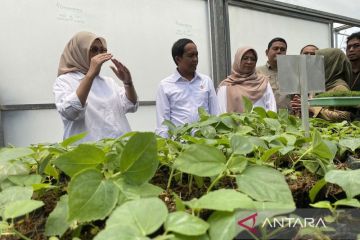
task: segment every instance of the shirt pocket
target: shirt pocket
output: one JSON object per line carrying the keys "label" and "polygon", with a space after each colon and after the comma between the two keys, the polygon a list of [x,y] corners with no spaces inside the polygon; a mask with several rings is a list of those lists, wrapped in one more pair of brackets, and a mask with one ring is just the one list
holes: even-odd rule
{"label": "shirt pocket", "polygon": [[201,106],[205,107],[206,110],[208,110],[209,100],[209,90],[208,92],[205,88],[204,90],[197,91],[194,95],[195,95],[194,98],[196,102],[195,104],[199,107]]}

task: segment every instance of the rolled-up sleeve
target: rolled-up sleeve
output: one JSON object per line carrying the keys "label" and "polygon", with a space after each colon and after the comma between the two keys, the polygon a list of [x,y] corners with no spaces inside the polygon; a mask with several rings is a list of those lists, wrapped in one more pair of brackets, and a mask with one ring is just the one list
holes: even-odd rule
{"label": "rolled-up sleeve", "polygon": [[127,98],[125,88],[121,86],[114,81],[113,80],[109,80],[110,83],[111,81],[112,86],[115,90],[118,95],[119,100],[118,102],[120,106],[122,114],[123,113],[133,113],[137,111],[139,105],[139,101],[138,100],[135,104],[132,102]]}
{"label": "rolled-up sleeve", "polygon": [[83,107],[76,93],[76,91],[67,80],[60,77],[58,77],[55,82],[53,90],[55,97],[55,104],[58,111],[62,117],[70,121],[74,121],[79,119],[84,118],[86,109],[86,103]]}

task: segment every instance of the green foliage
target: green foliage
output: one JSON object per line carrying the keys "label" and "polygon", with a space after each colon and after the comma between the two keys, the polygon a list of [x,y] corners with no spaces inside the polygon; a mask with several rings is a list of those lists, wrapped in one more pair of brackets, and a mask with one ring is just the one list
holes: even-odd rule
{"label": "green foliage", "polygon": [[193,209],[199,210],[200,209],[208,209],[220,211],[227,211],[231,212],[238,208],[247,209],[255,209],[255,204],[254,206],[253,200],[246,195],[235,190],[231,189],[220,189],[215,191],[210,192],[199,199],[194,199],[188,202],[185,202],[186,205]]}
{"label": "green foliage", "polygon": [[[283,175],[278,171],[272,168],[267,167],[263,166],[249,166],[242,174],[237,176],[236,181],[238,186],[238,190],[246,194],[251,197],[257,201],[262,202],[270,202],[274,203],[274,207],[278,205],[280,207],[284,206],[291,207],[295,207],[291,193]],[[271,179],[271,181],[268,180]]]}
{"label": "green foliage", "polygon": [[[253,106],[250,100],[244,99],[245,112],[241,114],[224,114],[212,117],[203,109],[199,109],[200,121],[179,126],[166,122],[171,138],[163,139],[150,132],[131,132],[119,138],[73,145],[87,134],[76,135],[58,144],[40,144],[25,148],[4,148],[0,150],[0,201],[0,231],[17,234],[12,221],[22,218],[44,205],[39,199],[51,190],[57,193],[60,199],[46,221],[45,232],[48,237],[62,237],[70,232],[73,239],[80,238],[79,234],[85,226],[96,239],[177,239],[182,240],[233,239],[242,229],[237,227],[236,222],[256,211],[271,210],[270,215],[258,215],[257,224],[267,217],[292,212],[295,208],[294,199],[284,175],[295,181],[303,171],[319,179],[309,192],[311,201],[320,200],[309,206],[329,209],[332,213],[342,206],[359,208],[359,170],[336,170],[336,165],[347,153],[359,154],[360,122],[331,123],[320,119],[310,119],[311,137],[305,137],[300,120],[284,111],[277,113]],[[347,199],[339,199],[334,202],[327,201],[318,193],[328,183],[338,184],[347,195]],[[107,220],[104,230],[98,227],[96,223]],[[168,213],[164,200],[173,212]],[[263,228],[261,237],[266,238]]]}
{"label": "green foliage", "polygon": [[70,226],[70,224],[68,221],[68,195],[63,195],[60,199],[55,208],[50,214],[46,222],[45,228],[45,232],[46,236],[53,236],[55,235],[62,236]]}
{"label": "green foliage", "polygon": [[105,161],[105,153],[100,149],[93,145],[85,144],[81,144],[76,148],[72,151],[61,155],[53,162],[56,166],[68,175],[72,177],[77,173],[85,169],[90,168],[96,168],[97,166]]}
{"label": "green foliage", "polygon": [[208,228],[209,228],[209,224],[203,220],[197,217],[191,215],[185,212],[180,211],[178,212],[174,212],[169,214],[164,224],[164,225],[166,232],[172,232],[181,234],[189,236],[196,236],[200,235],[205,234]]}
{"label": "green foliage", "polygon": [[132,136],[125,146],[124,150],[121,155],[119,169],[124,175],[126,181],[133,184],[140,185],[148,181],[152,178],[155,173],[158,166],[157,147],[156,140],[153,133],[139,133]]}
{"label": "green foliage", "polygon": [[315,95],[315,98],[330,97],[352,97],[350,96],[359,97],[360,95],[360,91],[335,91],[331,92],[326,92]]}
{"label": "green foliage", "polygon": [[346,193],[348,199],[350,199],[360,194],[360,169],[356,170],[332,170],[326,173],[325,178],[326,182],[334,183],[340,186]]}
{"label": "green foliage", "polygon": [[175,168],[181,171],[203,177],[208,176],[214,176],[222,172],[225,168],[225,157],[221,151],[214,147],[205,145],[195,144],[189,146],[185,151],[180,154],[174,163]]}
{"label": "green foliage", "polygon": [[103,179],[102,173],[95,169],[85,169],[74,176],[69,185],[69,221],[77,220],[81,222],[85,222],[99,219],[103,219],[111,213],[117,202],[118,194],[119,190],[112,180]]}
{"label": "green foliage", "polygon": [[119,207],[114,211],[106,222],[106,228],[96,236],[95,240],[99,240],[120,239],[147,239],[146,235],[150,234],[157,230],[165,221],[168,215],[167,209],[164,203],[160,199],[154,198],[148,198],[144,199],[140,199],[131,201],[125,203]]}

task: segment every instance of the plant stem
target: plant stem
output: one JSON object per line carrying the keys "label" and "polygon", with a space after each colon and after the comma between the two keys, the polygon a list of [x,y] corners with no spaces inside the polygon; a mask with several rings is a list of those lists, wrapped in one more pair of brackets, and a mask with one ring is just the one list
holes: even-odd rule
{"label": "plant stem", "polygon": [[19,232],[15,229],[12,230],[15,232],[16,236],[17,235],[23,239],[26,240],[30,240],[32,239],[28,238],[25,236],[20,232]]}
{"label": "plant stem", "polygon": [[189,175],[189,194],[191,194],[192,190],[192,189],[193,175]]}
{"label": "plant stem", "polygon": [[221,172],[214,180],[210,185],[207,191],[208,194],[210,191],[215,185],[223,176],[223,172]]}
{"label": "plant stem", "polygon": [[311,147],[303,153],[293,164],[292,167],[293,169],[296,164],[297,163],[307,154],[312,151],[313,148]]}
{"label": "plant stem", "polygon": [[253,237],[254,240],[259,240],[259,239],[256,235],[251,232],[247,230],[246,230],[248,233],[249,234]]}
{"label": "plant stem", "polygon": [[169,190],[172,180],[175,169],[172,167],[171,166],[171,170],[167,185],[167,190]]}

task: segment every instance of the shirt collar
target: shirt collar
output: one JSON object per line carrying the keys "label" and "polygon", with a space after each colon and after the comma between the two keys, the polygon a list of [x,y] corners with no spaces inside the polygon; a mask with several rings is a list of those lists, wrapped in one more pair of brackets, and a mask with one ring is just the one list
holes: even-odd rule
{"label": "shirt collar", "polygon": [[271,66],[269,62],[267,60],[266,65],[268,69],[271,69]]}
{"label": "shirt collar", "polygon": [[266,65],[268,69],[273,71],[277,71],[278,70],[274,70],[271,66],[269,62],[267,60]]}
{"label": "shirt collar", "polygon": [[[177,68],[174,73],[173,82],[176,82],[182,80],[187,81],[189,80],[187,80],[181,76],[182,75],[178,72]],[[195,71],[195,73],[194,77],[192,81],[194,81],[198,79],[201,79],[200,75]]]}

